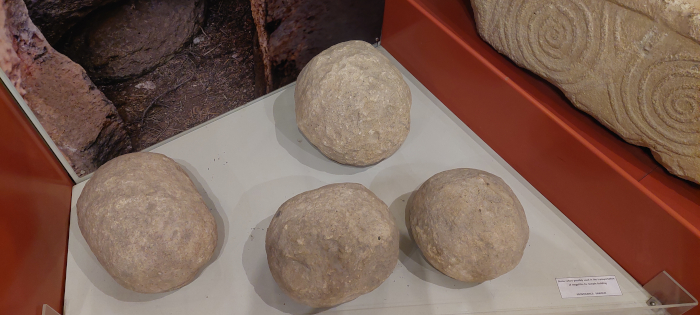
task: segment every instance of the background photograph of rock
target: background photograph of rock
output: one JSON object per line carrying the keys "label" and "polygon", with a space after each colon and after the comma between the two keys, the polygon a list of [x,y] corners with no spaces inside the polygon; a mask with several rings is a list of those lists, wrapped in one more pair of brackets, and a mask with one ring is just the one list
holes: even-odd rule
{"label": "background photograph of rock", "polygon": [[0,34],[0,66],[79,177],[87,175],[112,158],[130,152],[139,151],[218,116],[292,82],[310,59],[332,45],[353,39],[376,43],[380,39],[384,1],[370,0],[349,1],[329,0],[1,0],[0,23],[5,29]]}

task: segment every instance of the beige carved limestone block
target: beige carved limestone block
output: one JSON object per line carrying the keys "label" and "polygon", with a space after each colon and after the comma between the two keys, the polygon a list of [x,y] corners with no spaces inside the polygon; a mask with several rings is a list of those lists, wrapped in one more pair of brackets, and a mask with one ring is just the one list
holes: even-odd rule
{"label": "beige carved limestone block", "polygon": [[700,46],[699,41],[700,1],[696,0],[557,0],[472,0],[479,34],[496,49],[523,67],[529,69],[559,87],[576,107],[588,113],[630,143],[650,148],[655,158],[672,173],[683,178],[700,184]]}

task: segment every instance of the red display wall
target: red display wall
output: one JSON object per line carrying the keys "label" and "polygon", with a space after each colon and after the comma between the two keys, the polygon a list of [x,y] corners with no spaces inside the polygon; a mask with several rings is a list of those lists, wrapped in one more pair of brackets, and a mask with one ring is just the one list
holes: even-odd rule
{"label": "red display wall", "polygon": [[[455,114],[639,282],[644,284],[664,269],[696,297],[700,295],[700,186],[669,175],[644,149],[626,143],[586,114],[575,109],[555,87],[516,65],[498,53],[478,36],[468,0],[386,0],[382,45]],[[697,307],[692,313],[700,314]]]}
{"label": "red display wall", "polygon": [[[572,107],[556,88],[516,66],[481,40],[476,32],[469,1],[460,0],[386,0],[382,45],[434,94],[501,156],[638,281],[643,284],[665,269],[696,297],[700,294],[700,187],[669,175],[643,149],[627,144],[588,116]],[[0,314],[40,315],[42,304],[48,304],[59,311],[62,307],[72,181],[5,88],[0,88]],[[699,308],[690,313],[700,314]]]}
{"label": "red display wall", "polygon": [[63,291],[65,280],[65,273],[72,181],[56,158],[4,86],[0,86],[0,314],[25,315],[34,315],[41,314],[41,305],[46,304],[57,310],[62,310]]}

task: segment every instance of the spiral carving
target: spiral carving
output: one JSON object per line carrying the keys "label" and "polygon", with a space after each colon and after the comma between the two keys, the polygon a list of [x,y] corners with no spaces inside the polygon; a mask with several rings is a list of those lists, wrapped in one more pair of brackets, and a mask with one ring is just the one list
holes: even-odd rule
{"label": "spiral carving", "polygon": [[518,1],[503,1],[494,7],[494,12],[491,16],[504,15],[499,26],[501,41],[507,46],[507,50],[521,55],[526,67],[541,75],[553,80],[560,84],[571,84],[581,81],[598,62],[604,46],[600,38],[606,38],[607,26],[606,19],[594,14],[593,10],[602,9],[601,2],[562,0],[520,0]]}
{"label": "spiral carving", "polygon": [[[649,147],[657,159],[672,173],[700,184],[700,43],[681,34],[683,30],[673,29],[614,1],[598,0],[471,0],[478,18],[477,23],[480,35],[495,48],[520,65],[543,77],[560,88],[576,107],[590,114],[630,143]],[[657,0],[639,0],[645,3]]]}
{"label": "spiral carving", "polygon": [[650,140],[669,151],[678,154],[688,156],[696,155],[700,150],[700,58],[694,58],[690,56],[673,56],[657,60],[644,67],[640,66],[641,60],[636,62],[625,77],[622,86],[623,104],[625,112],[634,125]]}

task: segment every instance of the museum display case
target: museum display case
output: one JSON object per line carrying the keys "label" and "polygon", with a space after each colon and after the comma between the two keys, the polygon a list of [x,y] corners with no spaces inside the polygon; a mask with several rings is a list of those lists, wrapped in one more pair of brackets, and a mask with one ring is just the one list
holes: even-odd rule
{"label": "museum display case", "polygon": [[[381,41],[374,47],[399,70],[410,90],[410,131],[397,152],[377,164],[361,167],[340,164],[323,155],[299,130],[295,118],[295,83],[287,84],[246,104],[146,148],[141,151],[163,154],[176,162],[187,173],[215,219],[218,241],[212,258],[188,285],[165,293],[143,294],[123,288],[100,264],[79,229],[76,205],[90,176],[77,178],[53,141],[4,73],[0,115],[0,180],[1,186],[0,251],[11,253],[1,260],[0,313],[17,314],[122,314],[592,314],[700,314],[696,298],[700,293],[700,186],[667,173],[647,150],[627,143],[586,114],[576,109],[556,87],[516,65],[479,38],[469,0],[386,0]],[[399,261],[391,274],[377,288],[346,303],[328,308],[311,308],[292,299],[279,288],[268,267],[265,245],[267,230],[278,208],[292,197],[331,183],[360,183],[387,205],[399,230]],[[529,237],[519,263],[509,272],[482,283],[461,282],[443,274],[428,263],[407,230],[405,209],[413,192],[435,174],[455,168],[473,168],[498,176],[519,200],[529,225]]]}

